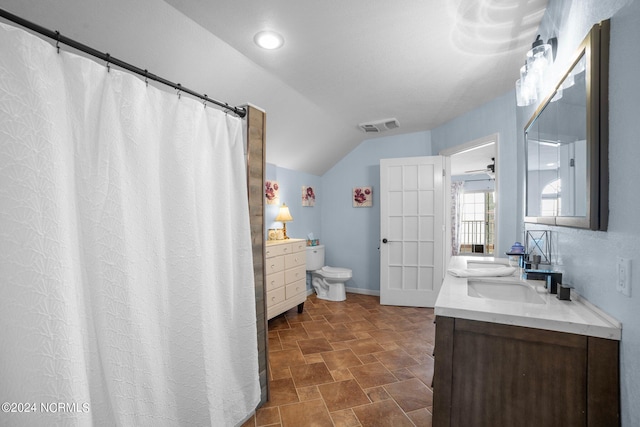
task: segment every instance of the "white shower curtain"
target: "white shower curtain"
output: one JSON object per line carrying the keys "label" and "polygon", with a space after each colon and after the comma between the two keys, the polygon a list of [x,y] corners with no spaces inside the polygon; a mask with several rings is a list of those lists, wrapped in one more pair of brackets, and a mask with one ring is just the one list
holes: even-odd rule
{"label": "white shower curtain", "polygon": [[0,24],[0,397],[3,403],[0,425],[231,426],[242,422],[255,408],[260,398],[257,349],[255,301],[241,121],[186,97],[148,87],[136,77],[70,53],[57,53],[54,46],[17,28]]}

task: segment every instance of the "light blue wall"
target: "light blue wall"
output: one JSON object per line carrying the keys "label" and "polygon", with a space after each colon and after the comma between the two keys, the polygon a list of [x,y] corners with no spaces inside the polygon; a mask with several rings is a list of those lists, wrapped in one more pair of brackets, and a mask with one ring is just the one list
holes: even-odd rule
{"label": "light blue wall", "polygon": [[[640,1],[552,0],[541,27],[543,39],[557,34],[560,45],[556,65],[565,68],[571,55],[593,24],[611,16],[611,43],[609,91],[609,181],[610,198],[609,205],[609,224],[607,233],[557,227],[551,227],[557,267],[565,273],[563,279],[591,302],[623,323],[621,347],[621,406],[623,426],[640,426],[640,294],[640,197],[640,192],[637,187],[640,182],[640,120],[638,120],[640,85],[638,74],[640,67]],[[628,298],[615,291],[617,256],[632,258],[632,297]],[[523,130],[527,117],[519,117],[518,128]],[[518,143],[523,147],[522,136]]]}
{"label": "light blue wall", "polygon": [[[268,163],[265,174],[267,180],[277,180],[280,190],[280,201],[288,205],[294,220],[286,225],[289,237],[306,238],[310,231],[326,246],[325,265],[353,269],[353,278],[346,283],[348,290],[355,288],[362,293],[379,294],[379,238],[380,223],[379,200],[379,160],[385,158],[427,156],[432,154],[430,132],[419,132],[408,134],[370,139],[364,141],[321,177],[282,168]],[[373,190],[373,208],[353,208],[351,197],[352,189],[358,186],[371,186]],[[313,185],[316,190],[316,207],[301,207],[301,185]],[[278,205],[266,205],[265,228],[281,228],[281,223],[273,221],[278,211]]]}
{"label": "light blue wall", "polygon": [[[287,223],[287,235],[292,238],[307,238],[308,233],[313,233],[315,238],[322,238],[321,208],[326,201],[322,189],[321,177],[315,175],[291,170],[267,163],[265,173],[265,180],[278,181],[280,203],[285,203],[289,208],[293,221]],[[273,222],[279,210],[279,205],[265,205],[265,239],[267,238],[266,230],[270,228],[282,228],[282,222]],[[316,195],[316,201],[315,206],[302,206],[301,191],[303,186],[312,186]]]}
{"label": "light blue wall", "polygon": [[497,210],[496,220],[498,225],[497,230],[496,255],[500,256],[516,241],[521,239],[523,232],[518,223],[519,202],[522,195],[516,180],[518,175],[517,152],[517,138],[515,93],[511,91],[439,127],[432,130],[432,144],[434,155],[445,149],[453,147],[497,133],[498,137],[496,168]]}

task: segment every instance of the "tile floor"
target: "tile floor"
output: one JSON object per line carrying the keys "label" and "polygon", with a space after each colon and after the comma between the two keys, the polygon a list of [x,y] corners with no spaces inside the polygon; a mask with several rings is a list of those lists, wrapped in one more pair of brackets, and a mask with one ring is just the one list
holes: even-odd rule
{"label": "tile floor", "polygon": [[431,426],[432,395],[431,384],[434,363],[432,355],[435,331],[433,309],[389,306],[379,305],[379,297],[348,293],[345,302],[329,302],[317,299],[314,294],[307,298],[302,315],[293,309],[269,321],[269,358],[271,382],[271,399],[242,427],[277,426],[287,427],[328,426],[394,426]]}

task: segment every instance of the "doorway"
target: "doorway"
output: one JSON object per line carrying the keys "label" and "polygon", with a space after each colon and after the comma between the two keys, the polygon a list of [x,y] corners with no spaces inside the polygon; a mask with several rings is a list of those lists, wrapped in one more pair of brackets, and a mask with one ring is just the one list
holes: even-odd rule
{"label": "doorway", "polygon": [[443,150],[439,154],[446,157],[446,166],[445,189],[446,193],[446,234],[447,261],[450,256],[463,255],[494,256],[497,252],[496,243],[498,239],[498,222],[496,216],[498,200],[497,174],[499,173],[498,160],[498,133]]}

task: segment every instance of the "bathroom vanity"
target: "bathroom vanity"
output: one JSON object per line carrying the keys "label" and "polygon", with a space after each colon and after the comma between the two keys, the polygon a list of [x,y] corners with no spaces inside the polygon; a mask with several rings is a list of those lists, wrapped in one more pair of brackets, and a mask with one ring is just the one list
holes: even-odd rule
{"label": "bathroom vanity", "polygon": [[302,239],[268,240],[265,247],[266,293],[267,319],[270,319],[298,305],[298,312],[302,313],[307,294],[306,289],[306,241]]}
{"label": "bathroom vanity", "polygon": [[[619,371],[619,343],[622,328],[619,323],[573,292],[570,301],[562,301],[544,291],[544,281],[522,281],[517,273],[509,277],[460,278],[447,274],[435,307],[436,321],[433,426],[615,426],[620,424]],[[466,269],[468,261],[479,267],[478,258],[454,257],[449,268]],[[499,260],[483,258],[487,268]],[[525,288],[514,292],[519,285]]]}

